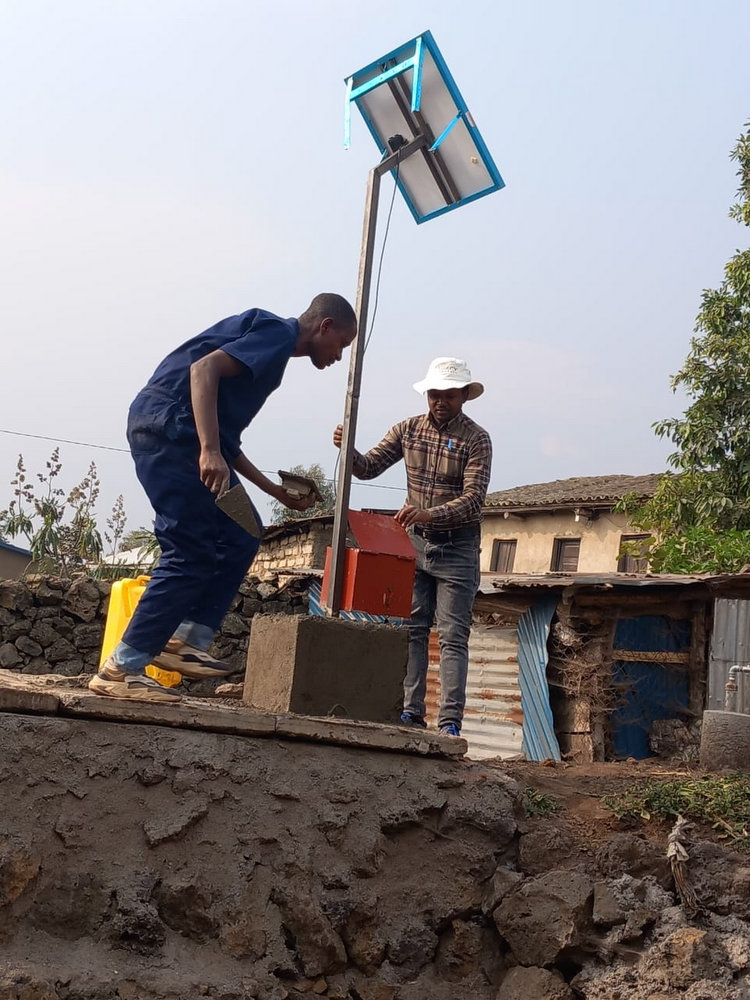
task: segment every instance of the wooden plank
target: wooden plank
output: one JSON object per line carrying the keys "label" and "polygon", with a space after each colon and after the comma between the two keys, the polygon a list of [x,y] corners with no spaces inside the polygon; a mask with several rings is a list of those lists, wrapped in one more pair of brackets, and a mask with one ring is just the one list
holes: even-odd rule
{"label": "wooden plank", "polygon": [[277,719],[276,731],[278,735],[341,745],[415,753],[421,755],[463,756],[467,751],[468,745],[465,739],[446,736],[431,730],[408,730],[402,727],[332,718],[319,718],[297,715],[279,715]]}
{"label": "wooden plank", "polygon": [[612,654],[613,661],[666,663],[673,664],[688,664],[690,661],[690,652],[654,651],[645,651],[613,649]]}
{"label": "wooden plank", "polygon": [[106,697],[84,690],[73,692],[59,691],[60,712],[65,715],[90,718],[106,721],[136,723],[147,725],[161,725],[180,728],[197,729],[241,735],[262,736],[274,734],[276,727],[275,715],[261,713],[238,703],[237,708],[189,697],[183,698],[178,704],[164,704],[149,702],[138,702]]}

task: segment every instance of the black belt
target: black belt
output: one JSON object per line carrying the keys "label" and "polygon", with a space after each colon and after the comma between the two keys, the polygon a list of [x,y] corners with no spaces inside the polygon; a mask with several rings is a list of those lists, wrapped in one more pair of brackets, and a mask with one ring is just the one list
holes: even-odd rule
{"label": "black belt", "polygon": [[480,533],[480,524],[475,524],[446,529],[435,529],[418,524],[412,526],[413,532],[428,541],[437,544],[441,544],[465,538],[478,537]]}

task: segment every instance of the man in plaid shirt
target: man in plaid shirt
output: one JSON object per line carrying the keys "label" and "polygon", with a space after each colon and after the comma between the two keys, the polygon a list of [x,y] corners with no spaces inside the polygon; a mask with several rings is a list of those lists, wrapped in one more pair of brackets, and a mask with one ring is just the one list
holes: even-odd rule
{"label": "man in plaid shirt", "polygon": [[[407,500],[395,517],[410,532],[417,558],[411,618],[409,622],[409,656],[404,688],[402,724],[424,728],[429,632],[436,618],[440,649],[441,702],[438,723],[441,732],[459,737],[463,715],[468,667],[468,645],[473,603],[479,584],[480,518],[490,477],[492,446],[488,433],[463,413],[463,404],[481,395],[485,387],[473,380],[465,361],[454,358],[437,358],[431,362],[425,379],[413,385],[416,391],[427,395],[428,413],[402,421],[391,428],[380,443],[364,455],[354,451],[353,473],[358,479],[371,480],[403,458],[407,475]],[[334,431],[334,445],[341,447],[342,426]]]}

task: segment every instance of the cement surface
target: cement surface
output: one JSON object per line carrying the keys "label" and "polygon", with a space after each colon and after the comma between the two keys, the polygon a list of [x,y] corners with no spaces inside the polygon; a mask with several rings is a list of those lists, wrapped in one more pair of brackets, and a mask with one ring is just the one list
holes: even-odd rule
{"label": "cement surface", "polygon": [[250,636],[243,700],[255,709],[318,716],[330,716],[388,724],[396,724],[401,710],[408,649],[406,629],[372,623],[356,623],[337,618],[330,619],[317,616],[256,615]]}
{"label": "cement surface", "polygon": [[700,758],[701,766],[709,770],[729,769],[750,771],[750,715],[739,713],[712,710],[704,712],[701,733]]}

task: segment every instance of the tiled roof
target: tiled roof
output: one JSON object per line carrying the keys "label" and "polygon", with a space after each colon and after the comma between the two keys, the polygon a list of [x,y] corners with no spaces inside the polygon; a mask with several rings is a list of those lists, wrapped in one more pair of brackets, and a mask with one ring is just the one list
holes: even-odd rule
{"label": "tiled roof", "polygon": [[561,507],[595,503],[599,504],[614,503],[628,493],[635,493],[638,497],[647,498],[653,495],[664,473],[658,473],[639,476],[619,475],[588,477],[578,477],[546,483],[526,485],[488,494],[484,505],[488,508],[506,508]]}

